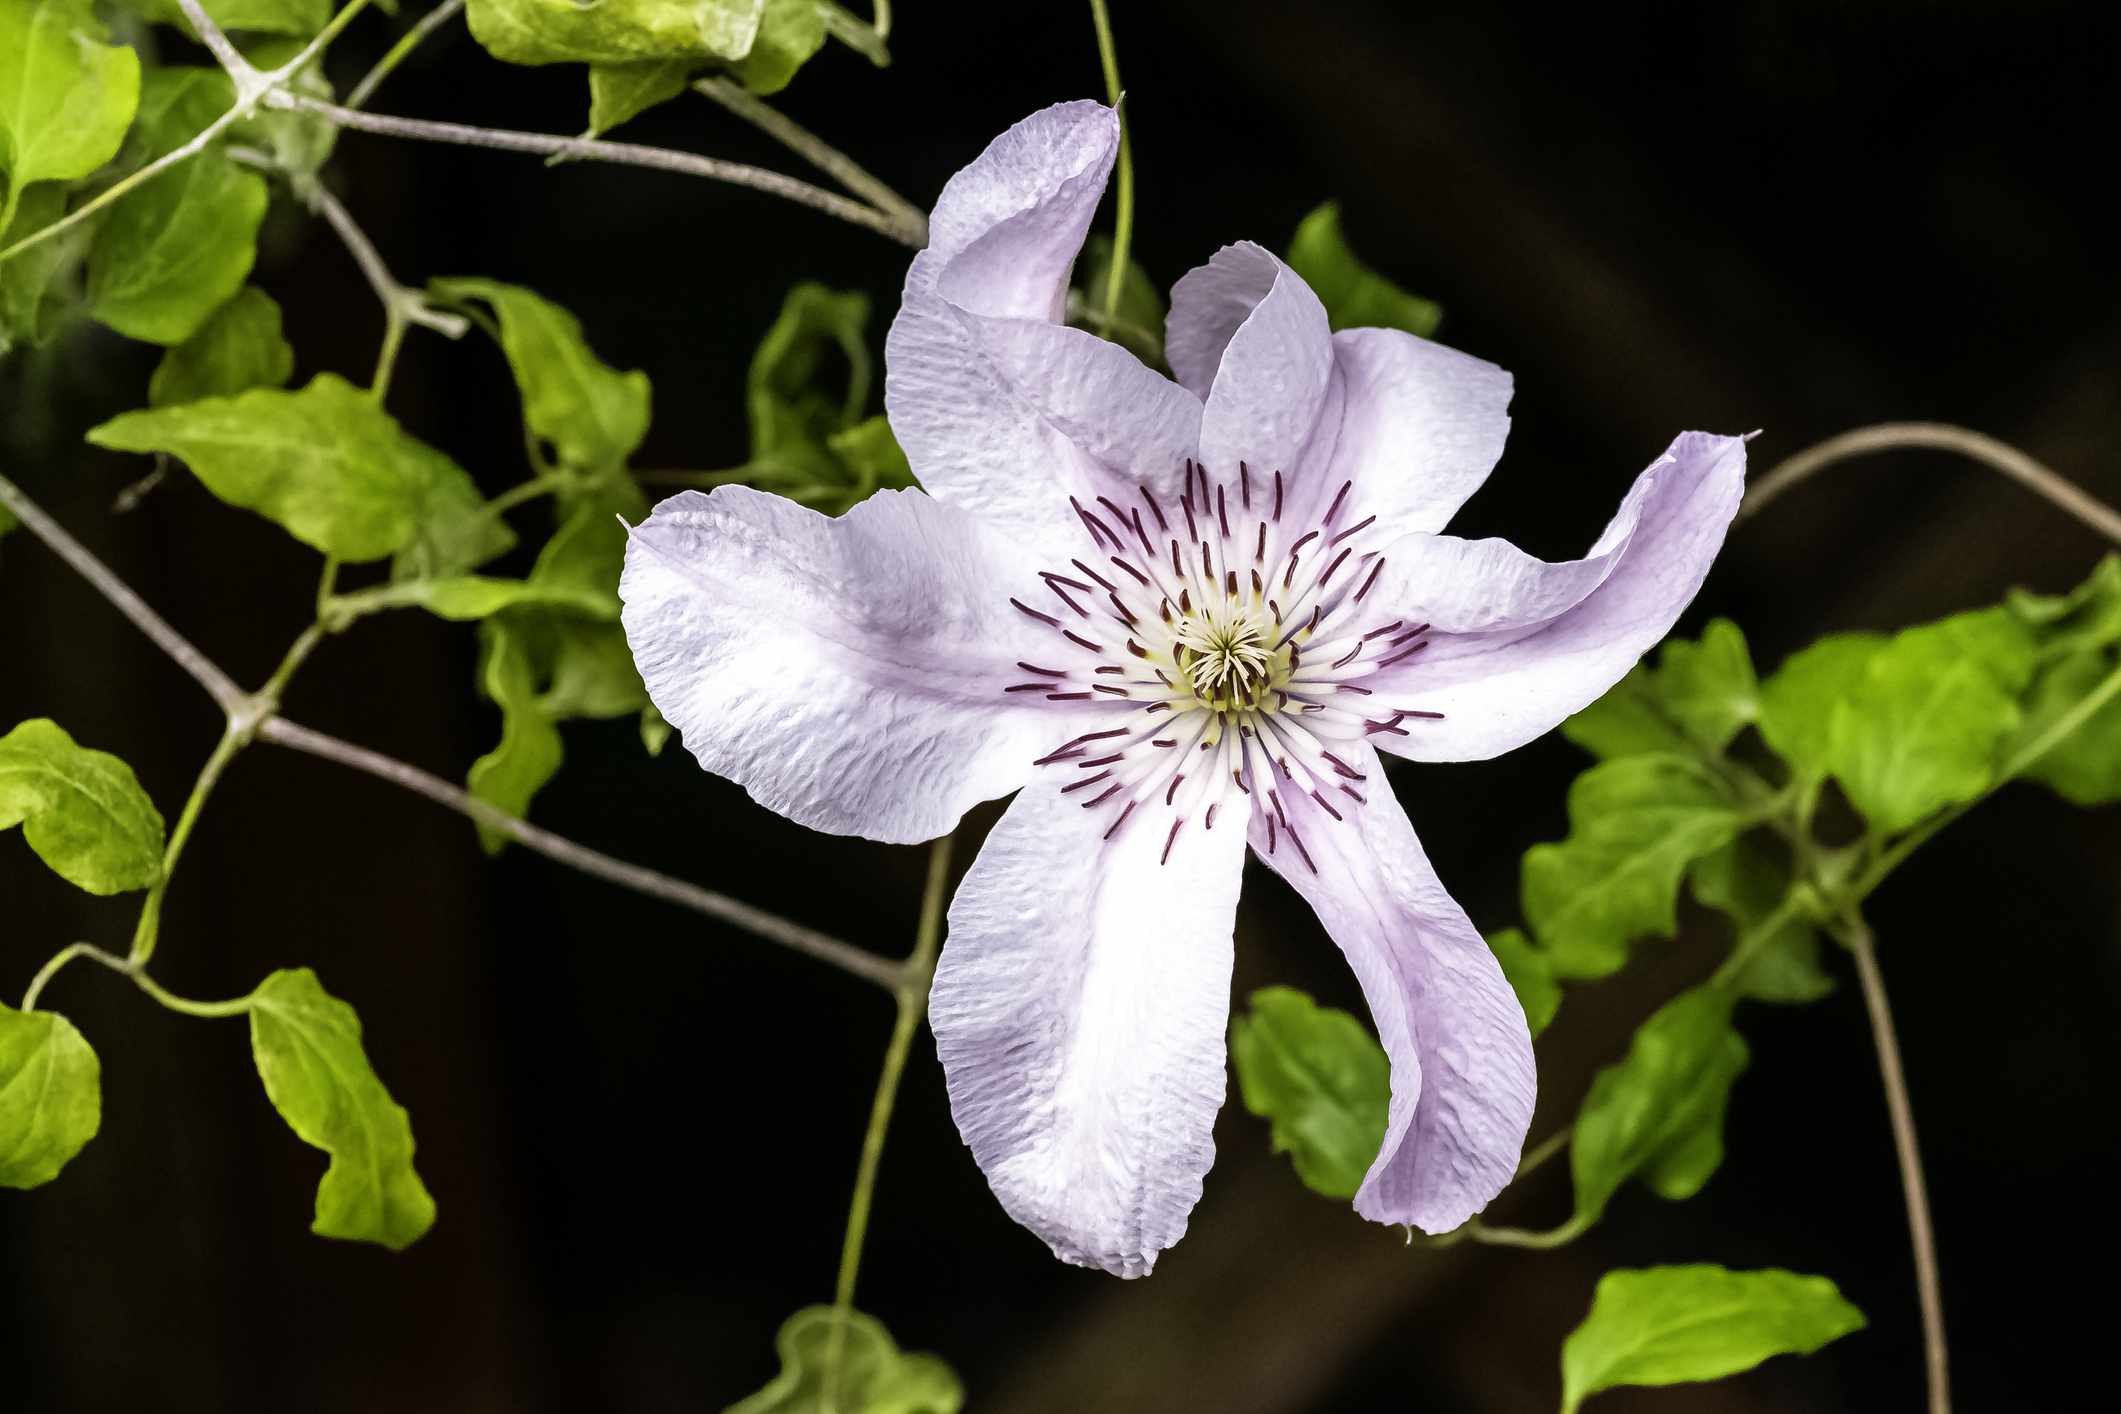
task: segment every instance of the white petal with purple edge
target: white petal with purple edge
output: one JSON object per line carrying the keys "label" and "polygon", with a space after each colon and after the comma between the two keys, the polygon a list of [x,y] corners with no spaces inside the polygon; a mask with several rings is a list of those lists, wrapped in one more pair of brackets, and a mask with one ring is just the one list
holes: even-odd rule
{"label": "white petal with purple edge", "polygon": [[956,895],[930,1001],[930,1016],[958,1128],[1005,1209],[1067,1261],[1124,1276],[1142,1276],[1183,1233],[1213,1157],[1212,1125],[1223,1100],[1234,913],[1242,870],[1247,812],[1242,797],[1222,811],[1212,831],[1189,825],[1168,841],[1137,817],[1106,839],[1115,822],[1109,809],[1087,809],[1042,781],[1021,792],[992,832]]}
{"label": "white petal with purple edge", "polygon": [[1004,688],[1030,677],[1015,660],[1039,663],[1052,638],[1009,604],[1024,574],[1014,550],[970,516],[916,492],[881,492],[837,520],[746,487],[671,497],[631,534],[620,592],[627,638],[652,700],[706,769],[740,782],[765,807],[814,829],[896,843],[924,841],[949,831],[969,806],[1016,789],[1058,733],[1052,712],[1039,692],[1008,694]]}
{"label": "white petal with purple edge", "polygon": [[1434,628],[1424,650],[1365,680],[1373,710],[1441,712],[1443,719],[1413,721],[1376,739],[1382,748],[1416,760],[1476,760],[1500,755],[1542,735],[1601,696],[1664,636],[1699,591],[1743,496],[1745,439],[1687,432],[1639,477],[1587,558],[1551,565],[1497,540],[1470,542],[1444,536],[1407,536],[1387,547],[1373,602]]}
{"label": "white petal with purple edge", "polygon": [[1356,518],[1375,514],[1383,535],[1440,530],[1489,475],[1501,455],[1508,431],[1512,375],[1493,364],[1394,329],[1348,329],[1332,336],[1336,368],[1345,388],[1345,405],[1328,480],[1353,480],[1351,511]]}
{"label": "white petal with purple edge", "polygon": [[1097,205],[1116,150],[1118,129],[1111,109],[1082,101],[1049,108],[1014,126],[947,185],[931,221],[932,244],[914,259],[887,343],[886,407],[915,473],[931,494],[987,518],[1020,542],[1051,554],[1078,542],[1082,533],[1068,499],[1092,505],[1100,495],[1131,502],[1137,477],[1175,492],[1181,461],[1197,448],[1200,401],[1109,341],[1061,325],[1070,269]]}
{"label": "white petal with purple edge", "polygon": [[1515,1175],[1537,1095],[1532,1040],[1520,1005],[1487,944],[1437,878],[1373,753],[1364,748],[1355,764],[1373,779],[1366,803],[1349,804],[1337,821],[1300,793],[1287,793],[1285,818],[1299,831],[1301,850],[1284,830],[1270,840],[1265,811],[1254,818],[1253,849],[1305,897],[1357,975],[1392,1068],[1385,1142],[1355,1198],[1356,1211],[1375,1222],[1412,1224],[1434,1234],[1453,1230],[1482,1209]]}

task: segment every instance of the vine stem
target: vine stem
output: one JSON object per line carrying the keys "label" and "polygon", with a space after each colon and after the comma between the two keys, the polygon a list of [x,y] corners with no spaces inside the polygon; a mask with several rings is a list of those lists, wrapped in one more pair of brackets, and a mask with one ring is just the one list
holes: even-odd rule
{"label": "vine stem", "polygon": [[277,89],[266,97],[267,106],[312,114],[347,129],[412,140],[545,155],[560,155],[643,167],[708,178],[772,194],[883,235],[918,250],[926,241],[925,227],[793,177],[749,165],[686,152],[604,140],[524,132],[370,113]]}
{"label": "vine stem", "polygon": [[[247,695],[225,672],[190,644],[12,482],[0,476],[0,503],[206,689],[230,720],[217,754],[220,766],[254,736],[350,766],[452,808],[569,867],[711,917],[896,991],[908,975],[907,966],[874,956],[853,945],[742,902],[595,851],[523,821],[411,765],[293,723],[277,715],[279,690],[323,635],[317,625],[299,637],[264,692]],[[164,878],[192,818],[219,767],[210,759],[165,858]],[[153,927],[143,911],[142,928]]]}
{"label": "vine stem", "polygon": [[1923,1325],[1930,1414],[1951,1414],[1944,1316],[1933,1229],[1917,1136],[1893,1019],[1871,931],[1859,916],[1851,914],[1839,925],[1842,938],[1855,959],[1885,1091],[1907,1213]]}
{"label": "vine stem", "polygon": [[[1114,320],[1129,260],[1133,221],[1134,189],[1130,127],[1124,112],[1120,112],[1120,142],[1118,151],[1114,237],[1101,308],[1103,326],[1109,329]],[[1105,0],[1089,0],[1109,100],[1116,110],[1121,109],[1123,96],[1112,29]]]}
{"label": "vine stem", "polygon": [[246,694],[226,673],[187,640],[13,482],[0,475],[0,501],[17,520],[81,576],[201,686],[225,712],[236,712],[246,700]]}
{"label": "vine stem", "polygon": [[897,1014],[886,1050],[865,1136],[847,1221],[835,1289],[835,1320],[828,1342],[824,1384],[828,1414],[837,1407],[841,1360],[848,1315],[852,1307],[880,1163],[911,1042],[926,1014],[928,989],[941,936],[946,888],[955,835],[946,835],[931,844],[928,870],[913,950],[902,966],[896,986]]}
{"label": "vine stem", "polygon": [[1917,448],[1948,451],[1965,456],[2021,484],[2116,543],[2121,545],[2121,513],[2018,449],[1985,434],[1951,424],[1931,422],[1890,422],[1859,428],[1822,441],[1778,463],[1748,488],[1737,514],[1739,521],[1755,514],[1792,487],[1836,463],[1891,450]]}
{"label": "vine stem", "polygon": [[415,766],[293,722],[276,715],[261,724],[257,734],[264,740],[361,771],[456,811],[569,868],[688,909],[825,962],[888,989],[899,989],[905,968],[831,936],[794,923],[756,907],[647,868],[612,857],[524,821]]}
{"label": "vine stem", "polygon": [[927,216],[919,208],[847,156],[735,82],[723,77],[708,77],[693,84],[695,90],[755,126],[883,212],[892,215],[920,234],[919,245],[926,244]]}
{"label": "vine stem", "polygon": [[347,95],[346,106],[355,109],[361,109],[386,78],[430,36],[464,9],[466,0],[446,0],[420,20],[385,53]]}
{"label": "vine stem", "polygon": [[137,960],[118,956],[89,944],[76,942],[59,951],[40,970],[26,991],[20,1011],[30,1011],[50,980],[69,963],[78,958],[86,958],[129,978],[144,992],[167,1009],[198,1018],[221,1018],[244,1014],[253,1009],[255,994],[220,1002],[202,1002],[178,996],[168,991],[145,972]]}

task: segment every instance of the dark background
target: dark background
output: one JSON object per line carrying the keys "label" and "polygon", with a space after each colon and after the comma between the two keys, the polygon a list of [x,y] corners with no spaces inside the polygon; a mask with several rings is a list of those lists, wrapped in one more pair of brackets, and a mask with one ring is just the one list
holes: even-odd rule
{"label": "dark background", "polygon": [[[440,1223],[402,1257],[306,1235],[320,1155],[289,1135],[258,1092],[241,1026],[170,1016],[95,968],[74,967],[48,993],[101,1051],[105,1129],[56,1184],[0,1198],[2,1403],[26,1410],[715,1410],[769,1378],[779,1320],[827,1297],[889,1004],[865,983],[522,854],[486,861],[465,821],[365,777],[263,745],[236,763],[172,891],[157,972],[184,994],[235,995],[273,966],[311,964],[363,1013],[376,1066],[412,1114]],[[1514,6],[1122,0],[1115,14],[1141,181],[1138,254],[1164,284],[1240,236],[1279,245],[1314,203],[1336,196],[1360,252],[1449,311],[1442,337],[1516,371],[1515,432],[1500,471],[1460,523],[1554,557],[1581,551],[1633,475],[1681,428],[1760,429],[1756,466],[1870,420],[1936,416],[2000,434],[2111,500],[2121,499],[2121,319],[2109,208],[2116,11],[2088,4],[1940,3]],[[1860,1001],[1851,980],[1818,1007],[1744,1013],[1755,1062],[1735,1093],[1726,1166],[1698,1200],[1675,1206],[1630,1187],[1593,1234],[1557,1253],[1416,1249],[1303,1190],[1234,1102],[1191,1234],[1144,1283],[1064,1269],[1002,1215],[955,1135],[928,1040],[917,1044],[883,1173],[860,1299],[908,1346],[944,1353],[982,1411],[1542,1411],[1555,1406],[1557,1347],[1609,1267],[1700,1259],[1828,1273],[1872,1319],[1867,1332],[1727,1384],[1604,1395],[1609,1411],[1915,1409],[1921,1350],[1897,1179]],[[2086,814],[2019,786],[1928,847],[1875,901],[1934,1195],[1962,1409],[2074,1409],[2079,1380],[2109,1368],[2121,813]],[[742,460],[744,365],[790,282],[808,276],[873,294],[878,345],[907,257],[883,239],[764,197],[686,178],[345,135],[331,178],[403,280],[472,273],[529,284],[578,312],[601,355],[655,379],[658,418],[641,464],[709,468]],[[1998,479],[1931,454],[1840,467],[1740,529],[1685,626],[1722,612],[1742,622],[1764,667],[1823,630],[1897,625],[2081,577],[2101,548],[2092,533]],[[307,618],[314,557],[179,474],[128,517],[109,505],[147,463],[86,449],[82,429],[142,400],[153,351],[86,328],[53,358],[0,375],[0,450],[15,475],[242,681],[259,681]],[[650,762],[621,723],[569,729],[570,764],[533,812],[549,826],[896,954],[910,942],[923,854],[810,834],[765,813],[675,749]],[[787,109],[921,203],[1010,121],[1101,86],[1083,5],[902,5],[888,71],[831,50],[784,95]],[[172,816],[218,728],[204,696],[35,542],[17,533],[0,552],[0,723],[43,713],[128,760]],[[458,778],[499,729],[472,689],[473,634],[400,614],[329,645],[293,689],[289,714]],[[1582,757],[1558,737],[1491,764],[1409,770],[1396,779],[1440,871],[1483,926],[1513,922],[1520,851],[1562,831],[1562,792]],[[521,478],[513,393],[492,349],[413,332],[390,405],[495,491]],[[378,110],[567,133],[582,123],[581,71],[501,66],[458,30],[385,86]],[[367,375],[381,318],[352,264],[322,225],[276,219],[257,279],[283,303],[300,368]],[[1543,1136],[1656,1002],[1714,964],[1714,930],[1698,928],[1570,1003],[1541,1046]],[[134,902],[86,900],[0,838],[0,959],[9,996],[66,940],[123,945]],[[1239,922],[1238,994],[1280,980],[1359,1007],[1352,981],[1307,909],[1256,869]],[[623,136],[789,165],[719,109],[688,98]],[[1560,1165],[1499,1204],[1499,1219],[1545,1226],[1566,1213]],[[410,17],[361,20],[329,65],[344,88]]]}

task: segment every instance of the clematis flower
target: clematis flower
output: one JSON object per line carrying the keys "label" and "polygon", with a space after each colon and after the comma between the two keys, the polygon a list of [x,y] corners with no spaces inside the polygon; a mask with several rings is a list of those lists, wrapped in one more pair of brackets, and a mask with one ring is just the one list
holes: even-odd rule
{"label": "clematis flower", "polygon": [[1513,1177],[1533,1107],[1536,1075],[1525,1016],[1485,942],[1435,874],[1382,769],[1379,750],[1418,761],[1484,760],[1534,739],[1599,696],[1664,635],[1701,584],[1739,502],[1745,453],[1740,439],[1689,432],[1642,473],[1584,559],[1546,564],[1505,543],[1440,533],[1502,452],[1511,379],[1496,366],[1394,330],[1331,330],[1319,299],[1281,260],[1250,242],[1227,246],[1171,291],[1167,380],[1118,346],[1061,323],[1069,276],[1114,160],[1119,129],[1110,109],[1083,101],[1044,109],[1006,132],[944,188],[887,343],[887,411],[924,491],[881,492],[836,520],[743,487],[672,497],[633,534],[622,585],[625,629],[653,701],[703,765],[804,826],[893,843],[945,834],[975,803],[1016,792],[954,898],[929,1010],[958,1129],[1006,1210],[1067,1261],[1134,1277],[1182,1235],[1213,1157],[1212,1124],[1224,1099],[1233,920],[1247,848],[1307,899],[1355,971],[1391,1065],[1387,1134],[1354,1204],[1366,1218],[1445,1232],[1477,1212]]}

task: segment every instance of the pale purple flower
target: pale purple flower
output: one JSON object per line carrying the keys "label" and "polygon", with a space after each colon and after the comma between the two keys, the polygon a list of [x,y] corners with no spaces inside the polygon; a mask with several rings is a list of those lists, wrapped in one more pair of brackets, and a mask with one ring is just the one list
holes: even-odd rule
{"label": "pale purple flower", "polygon": [[1308,899],[1357,974],[1392,1067],[1387,1136],[1355,1202],[1365,1217],[1445,1232],[1481,1209],[1514,1174],[1534,1103],[1534,1056],[1521,1008],[1480,935],[1437,878],[1385,778],[1377,748],[1416,760],[1483,760],[1532,740],[1599,696],[1663,635],[1700,586],[1740,500],[1742,441],[1690,432],[1641,474],[1587,558],[1549,565],[1499,540],[1464,541],[1438,533],[1495,464],[1506,435],[1510,376],[1490,364],[1393,330],[1330,330],[1319,299],[1285,264],[1250,242],[1228,246],[1172,290],[1166,380],[1118,346],[1061,323],[1070,273],[1116,154],[1112,111],[1080,101],[1038,112],[1003,135],[944,189],[888,341],[887,411],[926,493],[882,492],[837,519],[735,486],[666,500],[632,538],[623,585],[625,628],[652,698],[701,762],[777,812],[815,829],[897,843],[940,836],[977,802],[1017,792],[956,894],[929,1008],[957,1126],[1005,1208],[1067,1261],[1137,1276],[1182,1235],[1213,1155],[1212,1124],[1224,1098],[1233,919],[1247,847]]}

